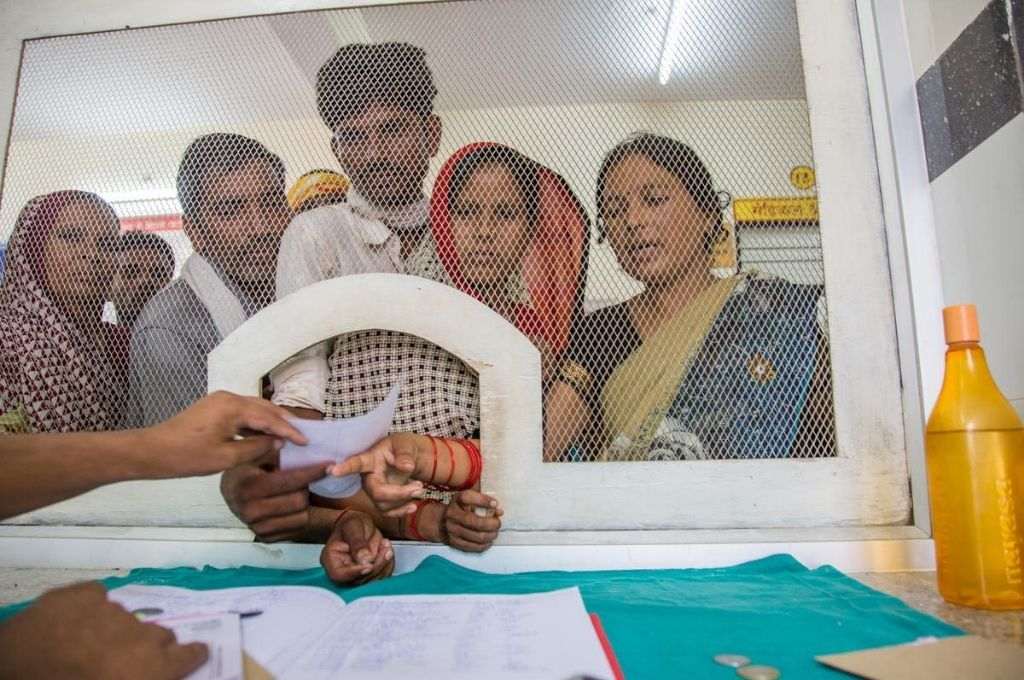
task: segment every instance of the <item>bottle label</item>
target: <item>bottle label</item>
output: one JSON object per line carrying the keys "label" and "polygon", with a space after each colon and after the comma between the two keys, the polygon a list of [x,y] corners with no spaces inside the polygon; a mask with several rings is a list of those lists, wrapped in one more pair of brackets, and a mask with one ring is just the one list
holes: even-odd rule
{"label": "bottle label", "polygon": [[996,479],[996,490],[1000,528],[1005,564],[1006,579],[1009,584],[1018,585],[1024,581],[1016,513],[1016,501],[1011,480],[1006,478]]}

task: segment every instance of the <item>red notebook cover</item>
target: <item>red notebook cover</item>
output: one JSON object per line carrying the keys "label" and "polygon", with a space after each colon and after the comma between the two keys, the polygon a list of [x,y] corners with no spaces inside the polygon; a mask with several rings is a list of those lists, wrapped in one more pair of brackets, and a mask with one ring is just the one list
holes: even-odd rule
{"label": "red notebook cover", "polygon": [[626,680],[621,667],[618,661],[598,615],[591,613],[589,615],[602,648],[607,658],[614,675],[614,680]]}

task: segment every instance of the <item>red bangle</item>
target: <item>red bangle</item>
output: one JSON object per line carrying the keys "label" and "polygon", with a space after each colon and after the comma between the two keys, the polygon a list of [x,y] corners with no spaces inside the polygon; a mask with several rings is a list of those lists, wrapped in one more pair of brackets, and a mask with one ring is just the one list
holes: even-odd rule
{"label": "red bangle", "polygon": [[418,530],[418,517],[421,510],[429,501],[424,500],[415,500],[416,510],[410,516],[406,527],[409,538],[418,541],[424,541],[426,540]]}
{"label": "red bangle", "polygon": [[443,486],[446,488],[450,488],[451,481],[454,475],[455,463],[455,455],[454,450],[450,443],[447,439],[442,439],[442,441],[448,449],[450,456],[450,469],[449,474]]}
{"label": "red bangle", "polygon": [[457,440],[466,450],[469,459],[470,471],[465,481],[459,488],[459,490],[466,490],[474,488],[480,480],[483,464],[482,459],[482,455],[478,447],[471,441],[467,439]]}
{"label": "red bangle", "polygon": [[438,460],[437,452],[436,439],[430,435],[426,435],[430,441],[432,446],[433,461],[432,470],[428,483],[433,483],[436,475]]}

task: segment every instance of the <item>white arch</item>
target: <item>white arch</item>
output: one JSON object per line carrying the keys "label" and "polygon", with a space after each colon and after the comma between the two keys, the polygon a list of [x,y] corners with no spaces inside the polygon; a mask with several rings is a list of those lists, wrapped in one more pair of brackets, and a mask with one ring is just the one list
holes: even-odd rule
{"label": "white arch", "polygon": [[[534,345],[516,328],[486,305],[454,288],[417,277],[393,274],[361,274],[332,279],[310,285],[266,307],[225,338],[208,356],[208,390],[222,389],[246,395],[259,395],[261,377],[299,351],[340,334],[367,329],[383,329],[415,335],[446,349],[479,373],[482,449],[485,461],[481,487],[506,498],[515,489],[525,492],[524,470],[542,459],[542,399],[540,354]],[[505,525],[510,528],[516,525],[514,514],[506,517]]]}

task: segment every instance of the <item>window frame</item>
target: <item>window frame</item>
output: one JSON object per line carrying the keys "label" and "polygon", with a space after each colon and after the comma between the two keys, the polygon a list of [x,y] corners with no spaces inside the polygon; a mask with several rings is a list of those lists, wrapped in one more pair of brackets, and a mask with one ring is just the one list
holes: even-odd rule
{"label": "window frame", "polygon": [[[874,165],[881,194],[878,210],[889,250],[885,272],[893,281],[889,298],[892,354],[898,359],[891,376],[903,376],[903,390],[897,390],[897,401],[902,401],[903,449],[913,491],[915,531],[908,533],[903,526],[872,530],[845,528],[759,531],[757,535],[800,543],[829,539],[854,541],[868,550],[872,541],[913,543],[930,534],[921,442],[924,412],[936,394],[941,376],[941,336],[935,311],[941,304],[939,265],[926,174],[922,183],[919,168],[924,161],[915,101],[906,103],[914,88],[901,4],[864,0],[835,0],[830,3],[796,0],[800,24],[826,27],[812,37],[801,31],[806,74],[823,65],[808,60],[808,41],[815,41],[810,50],[826,45],[839,24],[844,32],[843,48],[856,59],[865,94],[860,129],[870,149],[856,149]],[[53,35],[239,17],[281,11],[281,4],[271,0],[167,3],[123,4],[94,0],[68,11],[53,0],[41,0],[30,11],[5,10],[10,20],[0,41],[0,118],[11,121],[22,40]],[[62,536],[70,540],[110,541],[118,532],[101,527],[77,529],[74,511],[53,514],[50,519],[57,527],[0,527],[0,544],[19,545],[26,539]],[[140,536],[161,536],[162,545],[204,535],[213,542],[241,535],[214,529],[173,529],[166,533],[147,527],[120,532]],[[832,135],[813,119],[822,112],[810,103],[813,78],[807,77],[815,154],[822,185],[833,183],[817,156]],[[289,10],[336,9],[398,2],[292,0],[286,5]],[[644,531],[643,542],[689,545],[700,532]],[[589,540],[587,531],[558,533],[558,541],[564,545]],[[728,531],[721,534],[751,548],[753,536]],[[831,221],[828,194],[821,195],[823,224]],[[826,280],[836,280],[835,269],[826,261]],[[5,161],[9,124],[1,135]],[[80,567],[88,561],[78,549],[69,559],[80,558]],[[891,554],[918,555],[917,551],[900,548]],[[877,41],[885,41],[890,49],[880,51]],[[612,532],[636,538],[636,531]],[[292,553],[300,546],[285,546],[284,553]],[[133,526],[131,515],[124,516],[125,526]],[[0,564],[19,561],[4,557]],[[510,535],[511,544],[521,539]]]}

